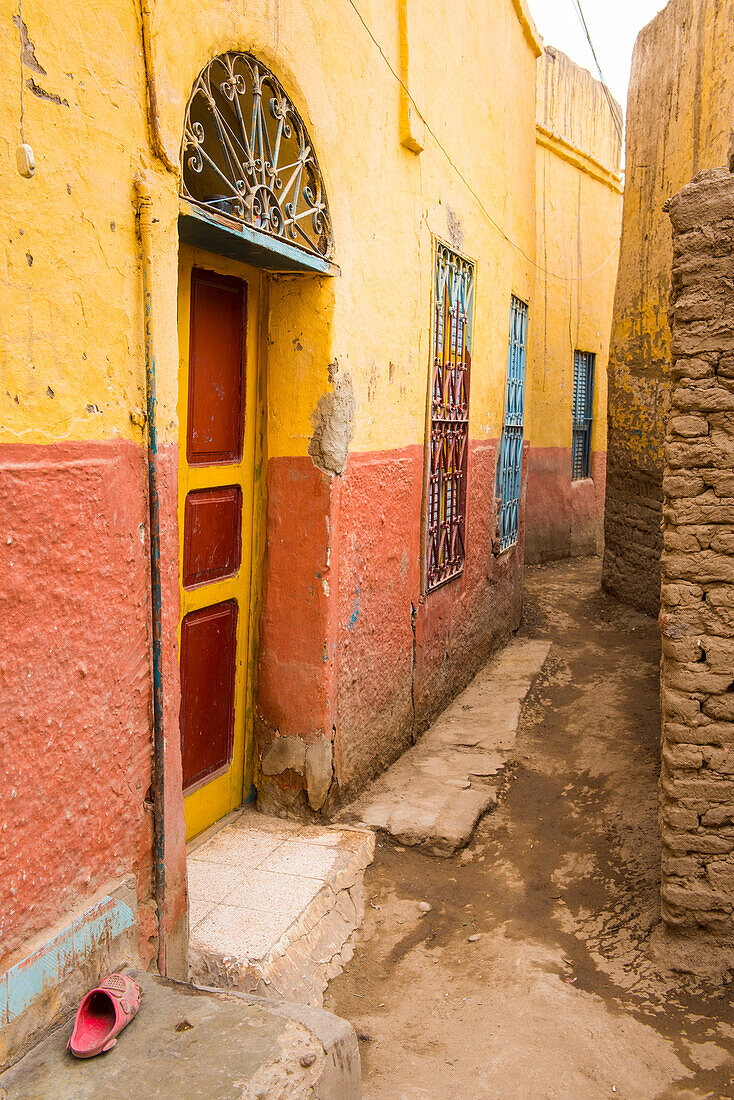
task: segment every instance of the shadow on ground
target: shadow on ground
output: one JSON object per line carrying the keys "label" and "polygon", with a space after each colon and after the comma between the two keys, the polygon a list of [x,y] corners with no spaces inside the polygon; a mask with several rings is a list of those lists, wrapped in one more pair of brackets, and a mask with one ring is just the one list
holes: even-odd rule
{"label": "shadow on ground", "polygon": [[361,1037],[365,1100],[459,1097],[535,1100],[550,1098],[642,1100],[723,1100],[734,1096],[734,1014],[727,985],[692,974],[660,946],[657,804],[659,718],[658,697],[659,638],[655,621],[623,608],[599,592],[600,563],[594,559],[527,569],[524,635],[552,639],[551,653],[524,706],[514,763],[508,771],[496,812],[483,820],[469,848],[450,860],[434,858],[382,841],[366,880],[372,902],[354,962],[329,990],[325,1006],[352,1021]]}

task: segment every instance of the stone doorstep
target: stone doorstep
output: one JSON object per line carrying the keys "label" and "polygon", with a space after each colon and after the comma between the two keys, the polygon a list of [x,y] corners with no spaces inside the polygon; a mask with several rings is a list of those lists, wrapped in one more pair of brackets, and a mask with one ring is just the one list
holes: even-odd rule
{"label": "stone doorstep", "polygon": [[479,672],[465,690],[442,712],[421,739],[367,789],[359,798],[339,813],[336,821],[366,826],[385,833],[401,844],[419,847],[435,855],[450,856],[468,843],[480,818],[495,807],[501,776],[512,757],[523,702],[548,655],[551,642],[515,638]]}
{"label": "stone doorstep", "polygon": [[189,967],[192,980],[205,985],[320,1005],[329,980],[337,976],[352,956],[356,931],[363,921],[365,904],[364,873],[374,854],[374,833],[360,829],[305,826],[260,814],[250,808],[234,816],[221,829],[190,848],[188,857],[190,922]]}
{"label": "stone doorstep", "polygon": [[0,1075],[0,1095],[17,1100],[156,1100],[184,1097],[188,1100],[227,1100],[288,1095],[296,1100],[358,1100],[361,1096],[361,1072],[357,1038],[349,1023],[323,1010],[168,981],[153,974],[129,971],[142,988],[141,1009],[110,1052],[90,1060],[76,1060],[65,1050],[72,1022],[57,1029],[13,1067]]}

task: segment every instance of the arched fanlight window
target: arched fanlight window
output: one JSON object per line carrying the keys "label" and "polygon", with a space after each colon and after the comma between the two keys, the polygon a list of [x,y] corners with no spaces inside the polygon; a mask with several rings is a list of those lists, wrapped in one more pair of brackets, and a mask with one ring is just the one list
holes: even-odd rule
{"label": "arched fanlight window", "polygon": [[231,52],[215,57],[198,76],[187,107],[182,146],[182,196],[205,211],[231,218],[269,236],[279,238],[329,261],[333,252],[331,222],[321,172],[309,137],[298,113],[275,76],[250,55]]}

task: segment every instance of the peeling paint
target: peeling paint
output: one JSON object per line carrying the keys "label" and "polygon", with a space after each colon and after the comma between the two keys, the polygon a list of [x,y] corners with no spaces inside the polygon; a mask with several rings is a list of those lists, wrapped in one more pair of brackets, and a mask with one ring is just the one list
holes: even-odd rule
{"label": "peeling paint", "polygon": [[106,897],[47,943],[7,971],[0,979],[0,1028],[19,1016],[47,990],[59,984],[66,975],[81,964],[98,946],[120,935],[134,925],[135,917],[130,907],[121,901]]}
{"label": "peeling paint", "polygon": [[36,83],[36,81],[30,76],[26,81],[26,87],[35,95],[39,98],[55,104],[69,107],[69,103],[67,99],[60,96],[56,93],[48,91]]}
{"label": "peeling paint", "polygon": [[46,71],[37,59],[35,51],[36,48],[34,43],[30,38],[26,23],[22,20],[19,15],[14,15],[12,20],[14,25],[19,29],[21,38],[22,48],[22,55],[23,65],[39,75],[43,76],[47,75]]}
{"label": "peeling paint", "polygon": [[446,206],[446,218],[448,235],[453,248],[461,251],[464,246],[464,229],[460,218],[447,203]]}
{"label": "peeling paint", "polygon": [[326,473],[343,475],[353,434],[356,403],[351,373],[340,368],[337,359],[329,365],[329,380],[332,386],[332,392],[322,395],[312,416],[313,434],[309,443],[308,452],[317,467]]}

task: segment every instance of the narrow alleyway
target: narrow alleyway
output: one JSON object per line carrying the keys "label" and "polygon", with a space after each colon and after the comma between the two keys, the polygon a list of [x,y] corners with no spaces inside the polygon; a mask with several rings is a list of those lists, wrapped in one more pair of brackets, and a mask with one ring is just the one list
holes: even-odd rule
{"label": "narrow alleyway", "polygon": [[549,657],[524,706],[514,763],[494,813],[483,820],[469,848],[452,859],[438,859],[382,840],[366,880],[371,901],[355,959],[327,993],[325,1006],[352,1021],[360,1037],[365,1100],[411,1100],[453,1097],[529,1100],[618,1098],[622,1100],[685,1100],[734,1097],[734,1014],[725,980],[700,979],[680,964],[676,973],[665,967],[671,956],[660,946],[657,804],[659,715],[658,710],[658,635],[655,621],[627,610],[599,593],[600,563],[594,559],[527,569],[524,635],[553,641]]}

